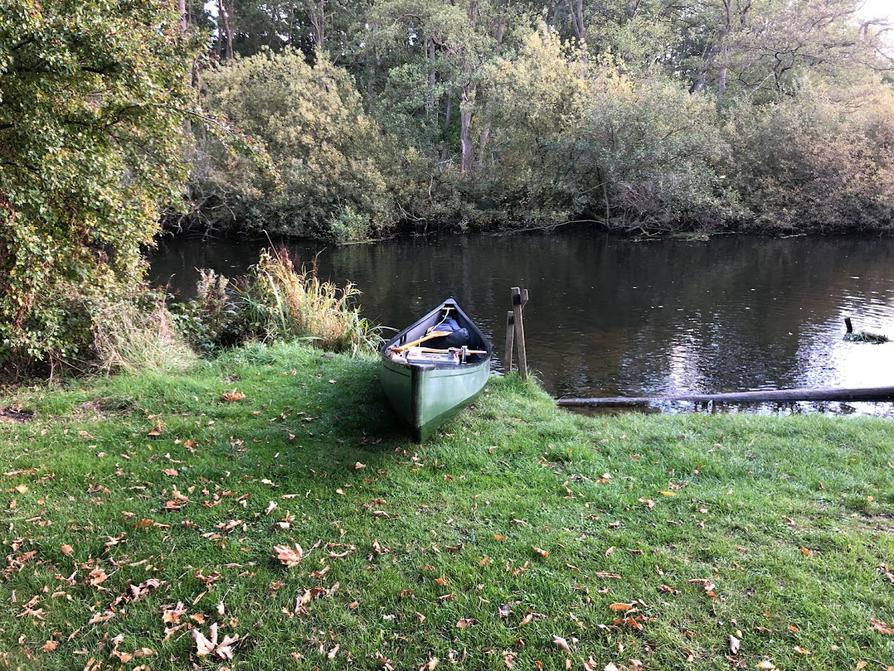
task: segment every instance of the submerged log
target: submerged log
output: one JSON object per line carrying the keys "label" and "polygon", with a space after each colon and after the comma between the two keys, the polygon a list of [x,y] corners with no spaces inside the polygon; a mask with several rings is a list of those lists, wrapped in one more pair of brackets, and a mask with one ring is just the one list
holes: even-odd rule
{"label": "submerged log", "polygon": [[894,387],[846,388],[804,388],[708,394],[684,394],[659,397],[607,397],[585,398],[557,398],[558,406],[579,407],[631,407],[656,405],[673,402],[714,403],[754,403],[811,401],[815,402],[830,401],[856,402],[854,401],[883,402],[894,401]]}

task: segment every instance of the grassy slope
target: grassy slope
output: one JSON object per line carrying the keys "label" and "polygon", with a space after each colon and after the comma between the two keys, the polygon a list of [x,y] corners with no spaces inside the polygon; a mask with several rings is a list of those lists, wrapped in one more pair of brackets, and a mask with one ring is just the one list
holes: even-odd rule
{"label": "grassy slope", "polygon": [[[0,668],[81,669],[91,657],[114,669],[111,638],[122,634],[119,653],[151,648],[154,656],[130,662],[158,669],[184,669],[197,660],[187,626],[164,640],[163,608],[182,600],[189,615],[204,614],[206,635],[210,622],[245,638],[229,667],[249,669],[382,667],[385,657],[398,669],[415,669],[436,656],[442,668],[503,669],[510,651],[517,669],[564,668],[566,657],[579,670],[590,656],[596,669],[640,660],[646,669],[726,669],[770,660],[782,669],[853,669],[861,659],[877,670],[894,663],[894,637],[872,630],[871,618],[894,622],[894,586],[877,567],[894,563],[894,426],[885,421],[799,417],[626,416],[596,419],[560,412],[541,391],[513,379],[494,380],[481,400],[430,443],[417,448],[395,429],[375,382],[375,364],[284,346],[247,349],[178,377],[149,374],[98,381],[73,390],[39,393],[24,400],[39,414],[33,423],[0,426],[4,555],[36,550],[36,557],[0,578],[0,618]],[[141,600],[119,603],[111,620],[88,626],[91,615],[149,577],[165,581]],[[611,602],[633,602],[648,619],[642,631],[612,624]],[[311,549],[298,566],[287,570],[273,555],[272,546],[290,541]],[[289,615],[305,588],[338,586],[338,590],[311,602],[302,616]],[[181,511],[163,511],[174,485],[190,499]],[[247,395],[242,402],[224,403],[218,397],[235,386]],[[23,613],[24,605],[36,595],[44,620]],[[87,584],[95,567],[109,575],[98,587]],[[295,518],[289,530],[273,527],[288,512]],[[742,640],[738,656],[729,654],[730,634]],[[231,519],[244,522],[228,533],[215,528]],[[711,580],[717,597],[712,598],[695,579]],[[159,419],[165,424],[161,437],[146,436]],[[565,637],[573,652],[562,651],[552,637]],[[55,652],[40,651],[51,638],[60,641]],[[141,526],[141,518],[169,526]]]}

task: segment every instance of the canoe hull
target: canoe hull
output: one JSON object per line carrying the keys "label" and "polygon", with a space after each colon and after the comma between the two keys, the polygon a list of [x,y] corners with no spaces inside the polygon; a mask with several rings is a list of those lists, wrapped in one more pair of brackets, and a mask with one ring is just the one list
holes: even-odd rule
{"label": "canoe hull", "polygon": [[386,360],[380,372],[381,384],[386,397],[400,418],[411,427],[414,441],[421,442],[429,438],[436,429],[470,403],[481,393],[489,378],[489,361],[462,369],[399,365]]}
{"label": "canoe hull", "polygon": [[[491,352],[489,343],[471,321],[452,300],[448,299],[444,304],[391,340],[383,349],[380,379],[383,392],[398,416],[411,428],[413,439],[417,442],[422,442],[431,436],[437,428],[471,402],[481,393],[489,378]],[[472,345],[486,349],[486,355],[473,362],[455,366],[410,364],[392,360],[387,354],[388,347],[395,343],[403,342],[414,337],[413,329],[424,328],[429,321],[437,319],[438,312],[448,305],[459,318],[472,332]]]}

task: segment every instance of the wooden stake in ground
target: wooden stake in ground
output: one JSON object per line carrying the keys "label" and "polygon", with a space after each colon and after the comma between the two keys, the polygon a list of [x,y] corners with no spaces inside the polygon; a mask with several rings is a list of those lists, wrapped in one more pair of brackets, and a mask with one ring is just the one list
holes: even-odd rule
{"label": "wooden stake in ground", "polygon": [[507,312],[506,327],[506,342],[504,352],[503,368],[506,373],[511,372],[512,367],[514,340],[515,325],[514,316],[514,312],[511,310]]}
{"label": "wooden stake in ground", "polygon": [[511,291],[514,318],[515,332],[515,342],[518,356],[519,372],[523,380],[528,378],[528,374],[526,348],[523,321],[523,308],[528,300],[528,290],[517,287],[513,287]]}

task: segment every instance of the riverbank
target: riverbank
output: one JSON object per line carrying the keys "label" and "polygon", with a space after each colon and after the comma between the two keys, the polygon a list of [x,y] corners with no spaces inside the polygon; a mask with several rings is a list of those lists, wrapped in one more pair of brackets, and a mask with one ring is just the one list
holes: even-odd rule
{"label": "riverbank", "polygon": [[281,344],[237,350],[180,374],[145,373],[77,383],[67,389],[21,392],[21,409],[36,413],[29,421],[0,423],[6,567],[1,576],[0,644],[4,664],[39,669],[117,668],[118,662],[160,669],[182,669],[199,656],[237,669],[332,668],[402,669],[445,668],[488,669],[579,668],[659,669],[744,667],[886,669],[894,657],[894,574],[893,424],[874,419],[622,415],[593,419],[562,412],[543,392],[514,378],[494,379],[477,404],[424,446],[414,446],[386,410],[375,376],[375,362]]}

